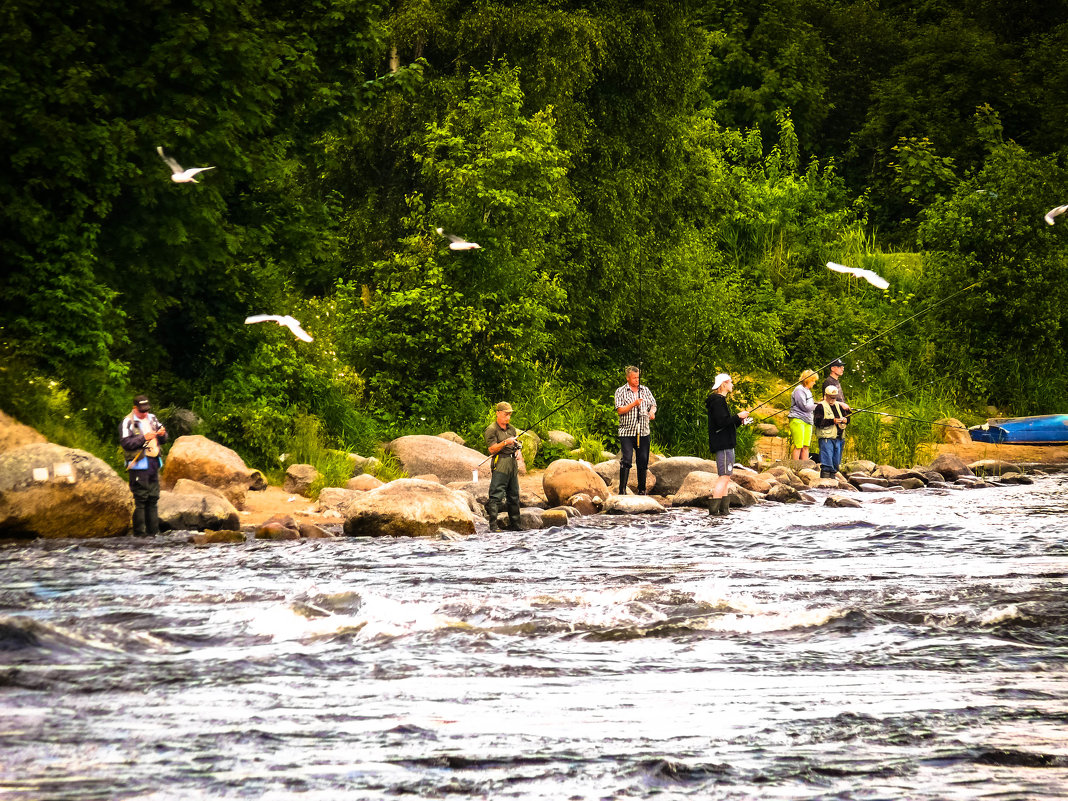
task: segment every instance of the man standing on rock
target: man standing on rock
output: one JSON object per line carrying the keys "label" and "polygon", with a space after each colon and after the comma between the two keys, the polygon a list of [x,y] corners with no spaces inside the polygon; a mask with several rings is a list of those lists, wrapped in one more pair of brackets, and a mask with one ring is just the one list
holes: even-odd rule
{"label": "man standing on rock", "polygon": [[637,450],[637,494],[642,495],[646,494],[646,480],[649,457],[650,421],[654,420],[657,404],[652,392],[647,387],[640,385],[640,373],[638,367],[628,366],[625,371],[627,383],[615,390],[614,403],[619,420],[618,435],[621,444],[619,494],[625,496],[633,457]]}
{"label": "man standing on rock", "polygon": [[520,530],[520,493],[518,477],[519,471],[518,464],[521,448],[516,428],[509,423],[513,410],[509,403],[502,402],[495,405],[496,421],[485,430],[484,437],[491,460],[491,478],[486,509],[491,532],[498,530],[497,521],[498,510],[502,501],[506,499],[506,506],[509,518],[509,528],[516,531]]}
{"label": "man standing on rock", "polygon": [[135,508],[133,516],[133,532],[136,537],[153,536],[159,533],[157,505],[160,493],[159,472],[163,461],[159,449],[167,440],[167,431],[152,413],[148,396],[140,395],[134,399],[133,410],[120,424],[120,445],[123,449],[130,487],[135,501]]}

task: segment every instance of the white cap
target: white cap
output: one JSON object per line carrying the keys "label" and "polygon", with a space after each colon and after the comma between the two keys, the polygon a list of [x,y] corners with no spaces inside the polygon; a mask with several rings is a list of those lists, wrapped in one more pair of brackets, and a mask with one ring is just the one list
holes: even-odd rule
{"label": "white cap", "polygon": [[731,376],[727,373],[720,373],[716,375],[712,389],[713,391],[717,389],[725,382],[731,380]]}
{"label": "white cap", "polygon": [[837,387],[833,385],[828,385],[824,390],[824,395],[837,395],[839,391]]}

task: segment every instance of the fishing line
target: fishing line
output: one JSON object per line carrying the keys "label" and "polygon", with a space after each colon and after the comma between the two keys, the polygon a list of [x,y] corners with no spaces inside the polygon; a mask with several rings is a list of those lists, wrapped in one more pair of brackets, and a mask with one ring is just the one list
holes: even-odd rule
{"label": "fishing line", "polygon": [[[830,367],[834,362],[842,359],[914,319],[929,312],[959,295],[979,285],[977,281],[938,302],[897,323],[889,328],[875,335],[861,343],[814,371],[820,373]],[[800,380],[791,384],[779,392],[749,410],[750,415],[755,411],[781,395],[799,385]]]}

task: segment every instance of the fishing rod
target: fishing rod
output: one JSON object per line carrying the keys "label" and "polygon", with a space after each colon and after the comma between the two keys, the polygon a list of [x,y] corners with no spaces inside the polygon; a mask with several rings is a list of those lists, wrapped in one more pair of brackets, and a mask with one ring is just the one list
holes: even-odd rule
{"label": "fishing rod", "polygon": [[[580,388],[575,394],[570,396],[562,403],[555,407],[549,412],[541,418],[516,435],[517,442],[519,438],[533,429],[549,418],[558,411],[577,399],[581,395],[588,391],[584,388]],[[489,460],[493,458],[492,454],[475,466],[474,472],[477,473],[478,469]]]}
{"label": "fishing rod", "polygon": [[[836,357],[815,371],[819,373],[828,368],[835,362],[840,360],[871,343],[919,316],[927,313],[957,296],[979,285],[978,281],[958,291],[938,302],[897,323],[889,328],[875,335],[854,347],[840,356]],[[799,385],[800,380],[791,384],[779,392],[749,410],[749,414],[766,405],[779,396]]]}
{"label": "fishing rod", "polygon": [[[876,407],[901,396],[920,389],[934,383],[945,380],[945,377],[940,377],[933,380],[891,396],[885,397],[877,401],[870,404],[868,408],[863,411],[870,411]],[[774,418],[775,414],[761,418],[758,422],[762,423]],[[860,411],[862,410],[852,410],[855,411]]]}
{"label": "fishing rod", "polygon": [[941,423],[934,421],[902,415],[897,415],[871,409],[864,408],[862,409],[851,409],[849,414],[860,413],[867,413],[894,418],[910,420],[926,423],[952,429],[963,430],[969,430],[964,426]]}

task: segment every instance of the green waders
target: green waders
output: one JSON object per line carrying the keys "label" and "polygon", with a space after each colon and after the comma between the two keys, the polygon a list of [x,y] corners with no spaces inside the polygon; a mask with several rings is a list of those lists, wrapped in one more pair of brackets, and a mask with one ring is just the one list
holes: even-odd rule
{"label": "green waders", "polygon": [[518,464],[516,459],[510,455],[493,457],[493,466],[486,509],[491,530],[497,530],[497,515],[502,501],[506,501],[510,530],[520,531],[520,493],[518,477]]}

